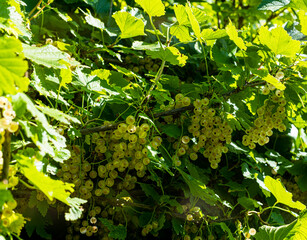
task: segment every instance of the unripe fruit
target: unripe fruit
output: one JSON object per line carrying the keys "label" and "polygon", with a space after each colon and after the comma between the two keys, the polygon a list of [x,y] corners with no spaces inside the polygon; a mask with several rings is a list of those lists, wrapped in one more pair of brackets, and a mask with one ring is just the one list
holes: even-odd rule
{"label": "unripe fruit", "polygon": [[126,119],[126,123],[129,125],[131,125],[135,123],[135,117],[131,115],[129,115]]}

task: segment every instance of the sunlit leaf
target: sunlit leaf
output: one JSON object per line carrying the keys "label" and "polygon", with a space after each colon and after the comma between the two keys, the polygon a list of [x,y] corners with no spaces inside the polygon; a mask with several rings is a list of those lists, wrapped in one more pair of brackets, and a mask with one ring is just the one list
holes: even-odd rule
{"label": "sunlit leaf", "polygon": [[184,42],[188,42],[192,40],[188,27],[181,25],[175,25],[170,28],[170,33],[175,36],[180,40],[178,41]]}
{"label": "sunlit leaf", "polygon": [[271,84],[277,88],[277,89],[284,90],[286,88],[284,84],[282,83],[276,78],[269,74],[263,78],[263,80]]}
{"label": "sunlit leaf", "polygon": [[195,16],[194,15],[192,10],[190,6],[187,4],[185,7],[186,12],[188,16],[190,23],[192,27],[193,32],[194,32],[196,37],[199,39],[201,38],[201,32],[199,24]]}
{"label": "sunlit leaf", "polygon": [[144,23],[142,20],[135,17],[130,14],[131,13],[125,12],[117,12],[112,15],[112,16],[115,20],[121,31],[121,38],[129,38],[141,35],[145,35],[144,30]]}
{"label": "sunlit leaf", "polygon": [[23,77],[27,69],[27,62],[23,59],[24,57],[22,53],[22,46],[19,40],[12,37],[0,37],[0,95],[4,94],[14,94],[21,91],[25,91],[28,89],[29,79]]}
{"label": "sunlit leaf", "polygon": [[299,201],[293,202],[292,197],[292,193],[289,192],[283,187],[281,182],[272,178],[273,177],[267,176],[266,176],[264,180],[264,183],[265,185],[275,197],[278,203],[281,203],[286,205],[292,208],[295,208],[301,210],[303,210],[307,207]]}
{"label": "sunlit leaf", "polygon": [[296,40],[293,40],[284,29],[280,26],[269,31],[267,27],[262,26],[259,31],[259,39],[262,44],[265,45],[276,54],[279,54],[291,57],[295,56],[295,54],[299,52],[300,48],[300,42]]}
{"label": "sunlit leaf", "polygon": [[158,16],[163,16],[165,13],[165,9],[164,5],[161,0],[136,0],[135,2],[141,6],[148,15],[152,17],[155,16],[160,17]]}
{"label": "sunlit leaf", "polygon": [[160,49],[157,51],[146,50],[146,54],[150,56],[155,59],[158,58],[162,60],[166,61],[174,65],[184,66],[186,64],[186,60],[189,58],[185,55],[180,53],[180,51],[175,47],[168,47],[164,49]]}
{"label": "sunlit leaf", "polygon": [[190,25],[190,23],[186,10],[184,6],[180,4],[176,4],[175,6],[174,4],[174,10],[176,18],[180,26],[181,25]]}
{"label": "sunlit leaf", "polygon": [[307,35],[307,16],[305,11],[300,11],[298,15],[299,15],[299,17],[301,28],[301,32],[305,35]]}
{"label": "sunlit leaf", "polygon": [[247,49],[242,38],[239,37],[238,34],[237,30],[234,25],[233,25],[231,21],[230,22],[227,26],[226,29],[226,31],[229,37],[241,50],[245,50]]}
{"label": "sunlit leaf", "polygon": [[213,40],[221,38],[227,36],[227,32],[223,29],[219,29],[215,31],[214,30],[210,28],[211,29],[206,29],[202,30],[201,35],[202,39],[207,40]]}
{"label": "sunlit leaf", "polygon": [[262,0],[262,1],[258,7],[258,10],[269,10],[273,12],[274,12],[286,6],[290,3],[290,0]]}

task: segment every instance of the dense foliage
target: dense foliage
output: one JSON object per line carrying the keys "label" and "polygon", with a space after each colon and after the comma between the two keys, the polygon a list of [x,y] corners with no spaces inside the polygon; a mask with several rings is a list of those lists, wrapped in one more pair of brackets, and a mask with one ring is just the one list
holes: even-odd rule
{"label": "dense foliage", "polygon": [[55,1],[0,0],[0,179],[0,239],[146,239],[174,239],[195,240],[250,239],[263,240],[272,239],[307,240],[307,161],[306,148],[307,92],[306,64],[307,4],[299,0],[174,1],[170,0],[73,0]]}

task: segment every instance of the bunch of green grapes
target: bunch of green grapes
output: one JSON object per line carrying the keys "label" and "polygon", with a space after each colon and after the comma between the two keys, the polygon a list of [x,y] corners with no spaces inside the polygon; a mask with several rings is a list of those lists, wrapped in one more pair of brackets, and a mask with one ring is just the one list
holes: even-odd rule
{"label": "bunch of green grapes", "polygon": [[254,121],[254,126],[246,131],[246,133],[243,137],[242,142],[244,146],[249,146],[250,149],[254,149],[257,143],[262,146],[269,142],[269,138],[273,133],[273,129],[276,129],[283,133],[286,129],[286,125],[283,123],[286,118],[286,111],[285,107],[287,103],[285,98],[283,96],[283,92],[279,90],[275,90],[275,93],[271,95],[268,99],[266,99],[263,106],[257,109],[257,117]]}
{"label": "bunch of green grapes", "polygon": [[[176,151],[173,157],[174,164],[177,166],[181,166],[180,158],[186,155],[193,161],[198,159],[198,153],[202,152],[203,156],[209,160],[211,168],[216,169],[221,160],[222,154],[229,152],[226,144],[230,144],[232,131],[230,125],[218,114],[214,108],[209,107],[210,102],[208,98],[201,99],[196,99],[193,103],[194,108],[193,110],[194,114],[190,118],[191,123],[188,127],[188,131],[191,135],[183,135],[180,140],[174,143],[173,147]],[[177,94],[175,97],[175,102],[165,107],[168,111],[171,107],[178,108],[188,106],[192,103],[190,97],[185,97],[181,94]],[[169,122],[173,121],[172,117],[165,120]]]}
{"label": "bunch of green grapes", "polygon": [[[135,117],[131,115],[118,125],[116,129],[92,134],[91,139],[93,146],[92,154],[88,158],[80,157],[85,151],[78,146],[72,146],[71,158],[63,164],[57,175],[67,182],[71,182],[75,184],[75,191],[72,196],[77,197],[95,202],[95,205],[88,206],[86,219],[81,222],[82,226],[74,226],[73,229],[77,229],[81,235],[89,236],[99,236],[103,237],[108,235],[108,229],[104,228],[100,222],[93,220],[101,217],[114,220],[118,224],[125,223],[125,219],[119,207],[114,207],[106,202],[102,206],[102,202],[106,199],[111,199],[124,190],[129,191],[135,188],[138,178],[141,179],[146,175],[147,167],[151,162],[148,154],[149,148],[156,149],[162,144],[162,137],[152,135],[155,134],[147,123],[139,123]],[[98,211],[99,206],[105,209],[102,211]],[[67,238],[73,237],[73,234],[69,234]]]}
{"label": "bunch of green grapes", "polygon": [[293,200],[296,201],[300,201],[304,203],[305,204],[307,199],[306,196],[306,192],[304,193],[301,191],[297,183],[297,177],[295,177],[295,179],[293,181],[285,179],[286,178],[281,178],[281,181],[287,190],[288,191],[293,194]]}
{"label": "bunch of green grapes", "polygon": [[3,159],[2,144],[4,143],[5,139],[5,132],[6,130],[12,133],[16,132],[18,129],[18,123],[12,120],[16,117],[16,114],[10,102],[7,98],[2,96],[1,98],[0,96],[0,109],[1,113],[0,116],[0,171],[1,171],[3,163]]}
{"label": "bunch of green grapes", "polygon": [[22,215],[18,213],[17,214],[14,210],[17,206],[17,202],[14,200],[10,200],[3,204],[2,209],[0,209],[0,232],[3,236],[7,232],[12,232],[18,234],[16,235],[20,235],[21,230],[23,227],[25,223],[25,221]]}
{"label": "bunch of green grapes", "polygon": [[146,56],[143,58],[140,57],[135,55],[127,55],[125,58],[125,64],[129,65],[126,67],[137,74],[142,74],[146,73],[150,71],[155,72],[157,72],[160,66],[159,65],[157,61],[158,60],[154,60],[147,56]]}

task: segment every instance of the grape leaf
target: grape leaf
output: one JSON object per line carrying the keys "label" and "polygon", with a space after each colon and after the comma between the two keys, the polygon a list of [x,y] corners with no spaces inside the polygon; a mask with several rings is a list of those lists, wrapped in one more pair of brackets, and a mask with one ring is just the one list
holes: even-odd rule
{"label": "grape leaf", "polygon": [[182,233],[183,233],[184,229],[184,223],[183,221],[176,218],[172,218],[172,224],[173,228],[175,231],[177,235],[178,235]]}
{"label": "grape leaf", "polygon": [[141,35],[145,35],[144,30],[144,23],[142,20],[135,17],[130,14],[131,13],[125,12],[117,12],[112,15],[112,16],[115,20],[121,31],[121,33],[120,37],[123,38],[129,38]]}
{"label": "grape leaf", "polygon": [[71,83],[72,79],[72,73],[70,69],[71,68],[61,68],[60,73],[60,74],[62,81],[60,83],[60,87],[62,87],[62,86],[66,88],[69,88],[65,85]]}
{"label": "grape leaf", "polygon": [[85,203],[88,201],[78,198],[71,198],[69,197],[66,199],[70,207],[68,213],[65,213],[65,220],[68,221],[73,221],[79,219],[81,217],[83,209],[79,207],[81,206],[80,205]]}
{"label": "grape leaf", "polygon": [[102,223],[105,226],[109,229],[110,233],[109,232],[109,237],[111,237],[115,239],[123,240],[126,239],[127,231],[126,227],[120,224],[121,225],[116,226],[109,222],[109,220],[104,218],[99,218],[99,219]]}
{"label": "grape leaf", "polygon": [[269,32],[268,27],[266,27],[262,26],[259,31],[259,39],[262,44],[265,45],[276,54],[279,54],[291,57],[295,56],[296,53],[299,52],[300,48],[300,42],[297,40],[293,40],[284,29],[280,26],[275,28],[270,31]]}
{"label": "grape leaf", "polygon": [[174,10],[176,18],[179,24],[179,25],[183,25],[185,26],[190,25],[190,23],[186,10],[184,6],[180,4],[176,4],[174,7]]}
{"label": "grape leaf", "polygon": [[0,193],[0,209],[2,209],[3,204],[7,202],[8,201],[14,200],[13,199],[13,197],[10,191],[8,190],[3,189],[3,191],[1,188]]}
{"label": "grape leaf", "polygon": [[40,64],[49,68],[53,67],[54,68],[67,68],[67,67],[64,63],[64,62],[68,63],[73,66],[75,66],[79,65],[79,63],[70,59],[70,55],[67,53],[61,51],[56,47],[52,45],[46,45],[41,47],[31,46],[26,44],[22,44],[25,57],[29,59],[38,64]]}
{"label": "grape leaf", "polygon": [[242,50],[246,50],[247,48],[244,43],[243,39],[238,36],[238,33],[235,27],[232,23],[231,20],[230,22],[226,27],[226,31],[230,39]]}
{"label": "grape leaf", "polygon": [[262,1],[258,7],[258,10],[269,10],[273,12],[274,12],[286,6],[290,3],[290,0],[262,0]]}
{"label": "grape leaf", "polygon": [[155,59],[158,58],[162,60],[166,61],[174,65],[184,66],[186,64],[186,60],[189,58],[185,55],[180,53],[180,51],[175,47],[168,47],[164,49],[160,49],[156,51],[146,50],[146,54],[150,56]]}
{"label": "grape leaf", "polygon": [[58,121],[68,125],[71,125],[71,122],[75,123],[80,124],[80,121],[76,118],[70,115],[66,114],[59,110],[54,108],[46,107],[48,106],[43,106],[41,102],[40,106],[37,106],[37,108],[45,114],[53,118]]}
{"label": "grape leaf", "polygon": [[294,226],[287,235],[284,239],[285,240],[307,240],[307,211],[304,211],[301,215],[297,220],[296,224]]}
{"label": "grape leaf", "polygon": [[90,11],[88,9],[88,13],[85,13],[86,16],[85,17],[86,22],[90,25],[97,28],[102,30],[105,29],[105,26],[103,22],[99,19],[92,16]]}
{"label": "grape leaf", "polygon": [[207,40],[213,40],[221,38],[227,36],[227,32],[223,29],[217,29],[215,32],[214,30],[210,28],[211,29],[206,29],[202,30],[201,35],[202,39]]}
{"label": "grape leaf", "polygon": [[307,1],[305,0],[291,0],[289,6],[290,7],[300,10],[302,10],[307,11]]}
{"label": "grape leaf", "polygon": [[48,211],[49,207],[49,205],[47,201],[45,200],[41,201],[37,201],[37,205],[36,205],[39,211],[42,215],[44,217],[45,217]]}
{"label": "grape leaf", "polygon": [[47,176],[43,173],[38,171],[35,166],[34,162],[34,158],[30,158],[20,154],[16,154],[15,159],[18,163],[21,173],[28,179],[32,182],[32,184],[42,191],[49,199],[51,202],[55,198],[64,203],[69,204],[67,200],[70,194],[74,191],[73,187],[74,185],[69,183],[65,183],[59,180],[54,180]]}
{"label": "grape leaf", "polygon": [[13,214],[10,218],[11,223],[10,224],[8,228],[10,232],[13,232],[17,234],[18,235],[20,235],[21,231],[25,224],[25,220],[22,214],[17,213],[13,213]]}
{"label": "grape leaf", "polygon": [[200,197],[202,199],[207,203],[211,205],[214,205],[219,199],[219,198],[212,190],[207,188],[202,182],[181,170],[182,169],[177,168],[177,169],[181,174],[184,180],[187,184],[188,185],[192,195],[196,197]]}
{"label": "grape leaf", "polygon": [[23,77],[27,69],[27,62],[23,59],[24,57],[22,53],[22,46],[19,40],[12,37],[0,37],[0,83],[1,81],[0,90],[0,95],[7,94],[15,94],[18,92],[27,91],[29,83],[29,79]]}
{"label": "grape leaf", "polygon": [[175,25],[170,28],[170,33],[175,36],[180,40],[178,41],[184,42],[188,42],[192,40],[191,36],[190,35],[188,27],[181,25]]}
{"label": "grape leaf", "polygon": [[282,83],[276,78],[269,74],[263,78],[263,80],[271,84],[276,87],[276,88],[280,90],[284,90],[286,88],[284,84]]}
{"label": "grape leaf", "polygon": [[161,0],[135,0],[136,3],[139,4],[150,17],[157,16],[157,17],[162,16],[165,14],[165,8]]}
{"label": "grape leaf", "polygon": [[140,185],[143,191],[146,195],[147,197],[151,198],[157,202],[159,202],[160,196],[154,188],[148,184],[140,183]]}
{"label": "grape leaf", "polygon": [[191,25],[196,37],[198,38],[196,39],[201,39],[201,33],[199,24],[196,18],[193,13],[193,12],[191,8],[188,4],[186,4],[185,9],[189,19]]}
{"label": "grape leaf", "polygon": [[307,16],[305,15],[305,11],[299,11],[299,17],[301,28],[301,32],[305,35],[307,35]]}
{"label": "grape leaf", "polygon": [[289,192],[283,187],[281,182],[272,178],[273,177],[267,176],[266,176],[264,180],[264,183],[265,185],[275,197],[278,203],[281,203],[286,205],[292,208],[296,208],[297,209],[302,210],[306,209],[306,206],[300,202],[299,201],[293,202],[292,197],[292,193]]}

